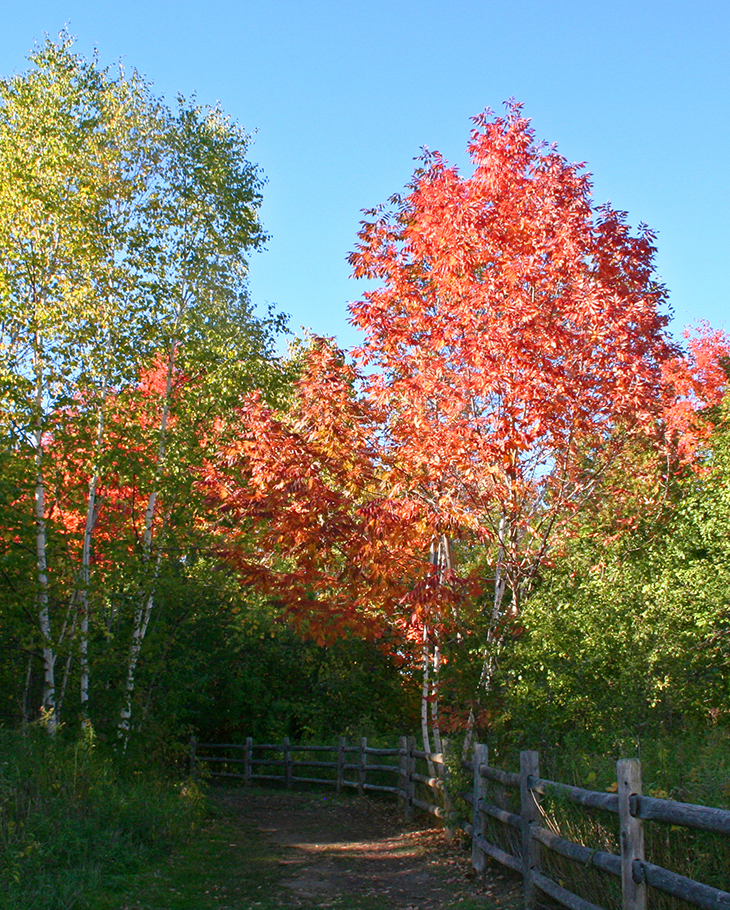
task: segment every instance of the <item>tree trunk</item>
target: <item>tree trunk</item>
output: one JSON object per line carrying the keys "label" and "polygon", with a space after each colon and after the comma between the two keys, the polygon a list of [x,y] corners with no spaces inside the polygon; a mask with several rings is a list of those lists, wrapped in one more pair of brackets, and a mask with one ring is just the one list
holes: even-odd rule
{"label": "tree trunk", "polygon": [[28,654],[28,660],[25,678],[25,682],[21,704],[21,714],[23,727],[29,722],[30,716],[29,701],[30,703],[30,690],[32,678],[32,673],[33,653]]}
{"label": "tree trunk", "polygon": [[[153,610],[156,582],[159,572],[161,558],[158,553],[154,570],[146,592],[140,591],[141,603],[135,613],[127,670],[124,701],[118,726],[118,736],[123,742],[124,750],[127,746],[131,730],[132,701],[136,682],[135,675],[141,649]],[[174,372],[176,363],[177,344],[173,342],[170,351],[167,367],[165,394],[160,423],[160,434],[153,488],[149,496],[145,514],[142,542],[142,551],[143,563],[148,565],[151,559],[155,512],[165,463],[168,421],[170,413]]]}
{"label": "tree trunk", "polygon": [[[423,637],[423,674],[421,720],[424,751],[431,752],[431,741],[435,752],[442,752],[443,748],[439,720],[439,679],[441,664],[441,652],[437,628],[443,620],[442,610],[437,608],[431,628],[424,622]],[[438,540],[434,539],[431,544],[429,561],[437,570],[439,586],[444,586],[453,569],[450,540],[443,534]],[[435,777],[435,768],[429,760],[429,774]]]}
{"label": "tree trunk", "polygon": [[55,682],[55,654],[52,640],[49,601],[47,555],[47,541],[45,511],[45,486],[43,470],[43,428],[42,424],[43,386],[38,353],[38,338],[36,338],[36,407],[35,460],[36,469],[35,486],[35,528],[37,571],[37,598],[39,626],[41,635],[44,676],[42,715],[49,734],[54,735],[57,726]]}
{"label": "tree trunk", "polygon": [[82,549],[79,607],[80,627],[79,642],[80,676],[80,708],[83,728],[89,726],[89,681],[90,675],[88,649],[89,623],[89,603],[90,569],[93,535],[99,513],[98,490],[101,454],[105,425],[105,413],[107,394],[107,383],[105,377],[102,383],[101,397],[98,416],[94,458],[88,492],[86,517]]}
{"label": "tree trunk", "polygon": [[430,753],[431,749],[429,723],[429,713],[428,709],[430,690],[430,647],[428,629],[427,625],[424,621],[423,626],[422,674],[421,720],[421,727],[423,746],[425,752]]}
{"label": "tree trunk", "polygon": [[468,754],[474,734],[478,707],[482,696],[490,692],[497,663],[497,659],[502,637],[503,602],[508,580],[505,565],[507,523],[506,516],[501,515],[498,529],[498,552],[495,569],[492,606],[485,644],[482,657],[482,666],[478,685],[474,697],[475,703],[470,710],[462,753],[465,758]]}
{"label": "tree trunk", "polygon": [[131,730],[132,702],[135,686],[135,675],[140,652],[151,616],[154,602],[154,595],[150,592],[144,605],[139,607],[136,612],[126,678],[124,701],[120,716],[120,721],[118,727],[118,734],[126,750]]}

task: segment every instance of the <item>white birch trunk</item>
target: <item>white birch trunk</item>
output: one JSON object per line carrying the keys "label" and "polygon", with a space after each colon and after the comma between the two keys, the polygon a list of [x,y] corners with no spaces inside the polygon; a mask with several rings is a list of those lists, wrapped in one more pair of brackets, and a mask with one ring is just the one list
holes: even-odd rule
{"label": "white birch trunk", "polygon": [[37,351],[38,340],[36,337],[36,404],[35,461],[36,467],[35,490],[35,534],[36,542],[38,619],[42,643],[42,655],[44,671],[44,678],[42,712],[49,734],[54,735],[57,726],[55,681],[55,656],[52,639],[49,602],[47,555],[47,541],[45,511],[45,487],[43,469],[43,430],[41,417],[43,404],[43,389],[39,359]]}
{"label": "white birch trunk", "polygon": [[[492,606],[487,634],[487,638],[482,659],[482,665],[479,682],[475,695],[477,702],[481,695],[489,693],[496,668],[498,652],[502,634],[500,623],[503,616],[502,606],[507,584],[507,576],[504,565],[506,546],[507,522],[506,517],[501,515],[498,530],[498,554],[496,562]],[[462,752],[463,757],[467,756],[472,742],[476,720],[473,707],[471,708],[467,725],[467,729]]]}
{"label": "white birch trunk", "polygon": [[[59,693],[57,700],[56,714],[59,723],[60,723],[64,707],[65,699],[73,661],[73,652],[71,649],[67,655]],[[72,631],[72,635],[75,630],[75,622]]]}
{"label": "white birch trunk", "polygon": [[150,592],[145,603],[138,608],[135,614],[135,619],[127,671],[123,706],[120,713],[120,721],[118,727],[118,734],[123,743],[125,750],[128,742],[131,730],[132,702],[135,686],[135,673],[142,645],[152,613],[154,598]]}
{"label": "white birch trunk", "polygon": [[89,623],[89,603],[90,569],[93,535],[99,512],[97,493],[99,482],[99,469],[105,426],[105,414],[107,395],[106,377],[103,381],[97,428],[94,459],[87,500],[87,509],[82,548],[79,623],[80,627],[79,642],[80,677],[80,703],[82,727],[87,727],[89,723],[89,679],[90,675],[88,649]]}
{"label": "white birch trunk", "polygon": [[[74,591],[71,596],[61,630],[56,639],[56,661],[67,635],[73,640],[76,630],[78,616],[75,610],[78,592]],[[73,661],[73,651],[69,648],[60,687],[56,699],[56,724],[61,725],[66,692]]]}
{"label": "white birch trunk", "polygon": [[439,644],[434,644],[432,666],[433,664],[433,672],[431,690],[431,723],[433,734],[434,750],[438,753],[443,751],[439,720],[439,675],[441,663],[441,654]]}
{"label": "white birch trunk", "polygon": [[[135,613],[127,670],[124,699],[118,726],[118,736],[126,750],[130,735],[133,698],[136,682],[135,675],[140,653],[154,606],[155,584],[159,572],[160,558],[158,554],[154,571],[146,592],[140,591],[141,603]],[[166,437],[170,411],[173,380],[176,361],[177,344],[173,342],[168,360],[165,393],[160,423],[160,435],[153,486],[146,507],[142,540],[143,561],[147,565],[151,559],[155,512],[166,454]]]}
{"label": "white birch trunk", "polygon": [[429,713],[428,709],[430,689],[430,648],[428,630],[427,624],[424,622],[423,627],[422,672],[421,724],[423,747],[425,752],[430,753],[431,749],[429,723]]}

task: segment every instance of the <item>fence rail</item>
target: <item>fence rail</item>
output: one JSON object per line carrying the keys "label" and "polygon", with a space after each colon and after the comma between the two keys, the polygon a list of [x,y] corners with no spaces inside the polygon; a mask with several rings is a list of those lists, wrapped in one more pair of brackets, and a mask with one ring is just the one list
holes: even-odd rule
{"label": "fence rail", "polygon": [[[190,771],[194,776],[203,765],[211,778],[239,779],[249,784],[259,781],[283,783],[287,786],[298,783],[332,786],[339,792],[347,788],[358,790],[360,794],[377,792],[398,796],[408,817],[417,808],[449,822],[451,815],[450,804],[444,781],[444,754],[416,750],[414,737],[401,737],[397,748],[370,747],[364,737],[357,745],[348,743],[344,737],[332,745],[292,745],[286,737],[281,743],[254,743],[251,737],[243,743],[205,743],[190,739]],[[294,773],[304,768],[330,769],[331,777],[312,777]],[[292,759],[294,753],[331,753],[332,759]],[[434,778],[430,769],[440,769],[441,775]],[[398,763],[385,763],[387,758],[398,758]],[[275,754],[257,758],[264,752]],[[417,770],[422,764],[426,774]]]}
{"label": "fence rail", "polygon": [[[248,786],[257,780],[283,783],[290,788],[296,782],[358,790],[360,795],[373,791],[397,796],[408,819],[417,808],[445,821],[449,833],[457,826],[471,838],[473,868],[483,873],[487,857],[522,875],[526,908],[535,907],[540,892],[572,910],[604,910],[550,878],[543,867],[543,849],[577,864],[599,870],[621,880],[622,910],[646,910],[648,889],[654,889],[707,910],[730,910],[730,893],[693,880],[647,861],[644,855],[644,824],[655,822],[730,835],[730,811],[642,795],[641,768],[638,760],[622,760],[617,763],[617,793],[588,790],[539,777],[539,754],[531,750],[520,754],[520,772],[508,772],[489,765],[486,745],[475,745],[473,760],[460,762],[463,769],[472,775],[472,790],[461,795],[472,807],[471,820],[459,819],[453,811],[444,754],[416,750],[413,737],[401,737],[398,748],[371,748],[363,737],[357,746],[341,738],[335,745],[293,745],[285,738],[282,743],[255,744],[250,737],[242,744],[198,743],[191,739],[190,769],[193,776],[203,764],[211,777],[242,779]],[[543,826],[542,797],[553,797],[583,808],[598,810],[619,816],[620,856],[575,842]],[[492,819],[518,835],[519,849],[513,853],[487,838],[486,819]],[[328,778],[305,777],[293,772],[303,768],[329,769],[332,773]],[[508,790],[519,791],[520,813],[508,811]],[[329,753],[334,759],[292,759],[292,753]],[[253,758],[265,750],[283,757]],[[398,764],[383,763],[382,758],[398,756]],[[229,755],[209,754],[211,750],[229,750]],[[228,769],[243,766],[243,773]],[[493,801],[489,799],[490,786],[494,789]],[[419,761],[428,767],[417,771]],[[346,760],[356,752],[356,760]]]}
{"label": "fence rail", "polygon": [[[522,874],[527,906],[534,906],[535,892],[541,892],[573,910],[597,910],[596,906],[571,892],[544,873],[540,848],[545,848],[573,862],[598,869],[622,880],[622,910],[646,910],[648,887],[708,910],[730,910],[730,893],[693,880],[647,861],[644,855],[644,821],[653,821],[721,833],[730,833],[730,811],[642,796],[640,761],[623,759],[617,763],[617,794],[589,791],[539,777],[539,755],[535,752],[522,752],[520,774],[508,773],[489,766],[487,746],[477,746],[472,766],[475,780],[471,803],[475,812],[471,827],[475,868],[481,869],[485,855]],[[573,842],[541,825],[540,798],[547,795],[563,798],[577,806],[601,810],[618,815],[620,834],[621,855],[616,855]],[[521,853],[517,856],[488,841],[483,830],[485,816],[521,832]],[[520,791],[520,816],[488,801],[485,784],[486,780]]]}

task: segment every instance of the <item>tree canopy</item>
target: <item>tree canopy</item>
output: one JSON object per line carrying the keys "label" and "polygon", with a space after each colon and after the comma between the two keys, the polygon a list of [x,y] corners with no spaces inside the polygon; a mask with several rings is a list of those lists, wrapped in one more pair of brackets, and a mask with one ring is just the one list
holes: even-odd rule
{"label": "tree canopy", "polygon": [[[279,371],[273,357],[273,339],[282,319],[255,316],[247,296],[247,257],[266,240],[258,216],[262,179],[247,157],[248,135],[221,112],[179,99],[174,109],[155,97],[140,76],[104,68],[75,54],[67,35],[57,43],[48,41],[31,56],[29,71],[0,83],[0,167],[5,175],[0,192],[0,315],[3,460],[14,483],[5,489],[3,558],[11,591],[12,638],[28,655],[24,704],[35,687],[34,651],[41,647],[44,671],[42,703],[49,727],[56,725],[72,677],[78,681],[81,715],[89,716],[91,651],[118,651],[116,672],[123,675],[122,729],[128,730],[139,653],[153,614],[161,576],[195,544],[196,505],[192,471],[199,462],[204,437],[219,415],[249,387],[275,395]],[[26,622],[35,613],[35,629]]]}
{"label": "tree canopy", "polygon": [[0,670],[9,718],[96,729],[126,747],[136,726],[155,727],[160,736],[194,730],[322,735],[331,716],[342,727],[415,723],[419,690],[424,741],[440,750],[442,729],[558,740],[592,708],[596,742],[617,729],[724,718],[727,608],[725,561],[728,338],[704,326],[681,348],[668,338],[667,292],[654,271],[655,237],[645,225],[632,231],[626,213],[593,203],[589,174],[537,139],[519,104],[475,117],[468,148],[473,167],[464,175],[435,152],[423,155],[405,191],[365,215],[350,262],[355,276],[372,282],[349,312],[364,340],[349,353],[325,337],[300,339],[284,357],[275,349],[284,318],[254,312],[247,288],[248,260],[268,239],[259,217],[263,178],[249,158],[249,136],[221,110],[181,99],[169,106],[139,75],[83,59],[64,35],[37,48],[25,73],[0,81],[0,587]]}

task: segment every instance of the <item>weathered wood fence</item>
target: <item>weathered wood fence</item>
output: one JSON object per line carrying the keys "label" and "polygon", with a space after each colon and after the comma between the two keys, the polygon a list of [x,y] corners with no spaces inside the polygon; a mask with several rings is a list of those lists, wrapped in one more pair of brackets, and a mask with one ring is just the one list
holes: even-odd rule
{"label": "weathered wood fence", "polygon": [[[283,743],[255,744],[250,738],[243,744],[204,744],[191,739],[190,768],[192,775],[204,764],[210,777],[242,779],[247,785],[257,781],[279,782],[288,787],[301,783],[356,789],[361,796],[369,791],[396,795],[409,818],[416,808],[443,819],[449,829],[460,828],[471,838],[473,866],[481,874],[489,857],[522,876],[526,908],[537,906],[540,893],[573,910],[604,910],[548,876],[544,867],[545,851],[621,880],[621,910],[646,910],[648,889],[653,889],[707,910],[730,910],[730,892],[704,884],[647,861],[644,854],[644,823],[656,822],[730,835],[730,811],[643,796],[640,761],[624,760],[617,762],[617,793],[588,790],[541,778],[538,752],[528,751],[520,753],[520,772],[507,772],[489,765],[487,746],[476,745],[472,761],[460,763],[473,779],[472,791],[460,795],[472,806],[472,817],[465,821],[453,808],[443,754],[416,750],[414,738],[401,737],[398,748],[371,748],[364,737],[357,745],[342,739],[332,746],[306,746]],[[618,816],[620,855],[569,840],[549,827],[540,800],[547,796],[587,810],[598,810]],[[487,839],[487,822],[496,822],[511,834],[512,851]],[[509,790],[519,793],[519,812],[509,811]],[[321,776],[304,776],[303,769],[317,770]],[[311,756],[328,753],[334,756],[329,761]]]}
{"label": "weathered wood fence", "polygon": [[[428,753],[415,748],[415,737],[401,737],[397,748],[376,748],[368,746],[367,738],[361,738],[358,744],[348,744],[345,737],[333,745],[294,745],[286,738],[280,743],[254,743],[250,737],[242,744],[223,744],[199,743],[193,738],[190,745],[190,773],[194,776],[202,763],[211,778],[230,778],[242,780],[246,784],[262,781],[282,783],[289,788],[298,783],[332,786],[339,792],[346,788],[356,789],[361,796],[370,791],[398,796],[408,817],[418,808],[448,822],[451,814],[445,783],[444,753]],[[320,776],[305,776],[304,769],[316,769]],[[433,793],[431,801],[420,797]],[[329,761],[323,757],[328,753],[333,756]],[[329,772],[325,778],[321,772]]]}
{"label": "weathered wood fence", "polygon": [[[643,796],[639,760],[622,760],[617,763],[617,793],[587,790],[540,778],[538,752],[527,751],[520,754],[520,772],[511,773],[489,766],[487,746],[477,745],[473,761],[463,765],[473,773],[473,791],[468,797],[473,809],[472,822],[461,825],[471,838],[473,863],[478,872],[482,870],[487,856],[522,875],[526,906],[534,907],[539,891],[572,910],[603,910],[596,905],[571,892],[542,871],[542,852],[544,848],[581,865],[591,867],[621,880],[622,910],[646,910],[647,890],[652,888],[707,910],[730,910],[730,893],[695,881],[647,861],[644,855],[644,821],[654,821],[730,835],[730,811]],[[618,816],[620,856],[567,840],[545,825],[540,803],[545,794],[559,798],[580,807],[601,810]],[[484,830],[487,817],[517,833],[518,849],[512,854],[485,838]],[[504,796],[509,789],[519,791],[520,813],[512,813],[506,809]],[[490,801],[486,795],[489,781],[496,785],[497,798]]]}

